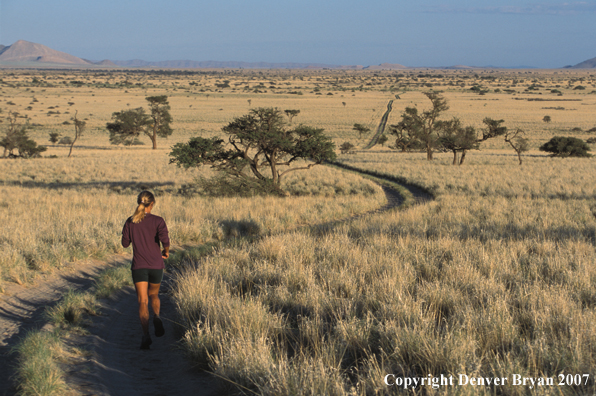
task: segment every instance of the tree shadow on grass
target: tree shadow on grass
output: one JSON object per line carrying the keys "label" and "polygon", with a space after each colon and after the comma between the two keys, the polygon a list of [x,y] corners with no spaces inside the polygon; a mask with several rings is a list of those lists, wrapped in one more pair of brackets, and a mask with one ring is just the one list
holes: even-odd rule
{"label": "tree shadow on grass", "polygon": [[116,181],[112,182],[108,181],[90,182],[51,182],[29,181],[4,181],[3,186],[15,186],[24,188],[35,189],[62,190],[71,190],[106,189],[116,193],[125,193],[133,191],[152,190],[159,190],[158,191],[178,194],[179,189],[174,182],[136,182]]}

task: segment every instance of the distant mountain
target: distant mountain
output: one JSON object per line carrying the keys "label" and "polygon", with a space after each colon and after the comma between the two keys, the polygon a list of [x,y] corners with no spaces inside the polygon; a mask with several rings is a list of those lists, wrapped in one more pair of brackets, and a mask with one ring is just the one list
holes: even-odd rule
{"label": "distant mountain", "polygon": [[0,50],[0,64],[15,64],[27,62],[45,63],[71,65],[89,65],[90,63],[82,59],[63,52],[57,51],[43,45],[20,40],[9,46],[4,46]]}
{"label": "distant mountain", "polygon": [[407,69],[407,67],[400,64],[381,63],[383,64],[377,65],[373,65],[366,67],[362,69],[369,70],[392,70],[403,69]]}
{"label": "distant mountain", "polygon": [[85,59],[84,59],[85,61],[95,65],[101,66],[116,67],[117,65],[113,62],[112,61],[107,59],[100,61],[93,61]]}
{"label": "distant mountain", "polygon": [[573,66],[566,66],[566,68],[579,69],[583,69],[596,68],[596,58],[592,58],[577,64]]}
{"label": "distant mountain", "polygon": [[145,67],[168,68],[220,68],[243,69],[322,69],[326,68],[333,69],[362,69],[362,66],[347,66],[312,63],[278,63],[256,62],[224,61],[201,61],[181,60],[163,61],[153,62],[136,59],[125,61],[113,61],[114,64],[124,67]]}

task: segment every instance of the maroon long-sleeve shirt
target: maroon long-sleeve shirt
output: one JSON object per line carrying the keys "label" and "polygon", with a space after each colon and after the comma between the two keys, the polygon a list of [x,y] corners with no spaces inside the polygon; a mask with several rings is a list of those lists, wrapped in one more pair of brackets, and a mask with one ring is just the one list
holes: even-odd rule
{"label": "maroon long-sleeve shirt", "polygon": [[133,257],[131,269],[165,269],[160,246],[160,241],[164,248],[170,246],[168,230],[164,218],[147,213],[144,219],[139,223],[132,223],[132,216],[126,220],[122,232],[122,247],[128,247],[132,242],[133,248]]}

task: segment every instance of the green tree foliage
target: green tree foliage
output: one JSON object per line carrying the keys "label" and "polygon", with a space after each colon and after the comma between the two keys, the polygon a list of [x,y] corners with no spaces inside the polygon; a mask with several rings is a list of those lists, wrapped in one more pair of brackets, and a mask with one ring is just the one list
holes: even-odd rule
{"label": "green tree foliage", "polygon": [[298,115],[300,112],[300,110],[298,110],[286,109],[288,110],[284,110],[284,111],[287,116],[289,120],[290,125],[291,124],[294,117]]}
{"label": "green tree foliage", "polygon": [[139,108],[117,112],[113,112],[112,118],[113,122],[109,122],[106,126],[110,134],[110,143],[118,145],[118,144],[131,145],[142,133],[151,139],[153,145],[153,149],[157,149],[157,137],[166,138],[173,133],[171,126],[172,118],[169,112],[170,108],[166,95],[158,96],[145,97],[149,104],[150,112],[148,115],[143,108]]}
{"label": "green tree foliage", "polygon": [[[208,165],[232,178],[257,181],[261,186],[272,186],[277,192],[282,193],[280,186],[282,177],[290,172],[308,169],[317,164],[335,159],[334,144],[331,139],[324,135],[322,129],[301,125],[291,129],[286,128],[281,110],[272,108],[259,108],[250,110],[249,114],[236,118],[222,129],[228,137],[227,142],[217,137],[209,138],[193,137],[189,142],[175,144],[170,154],[170,162],[186,168]],[[312,161],[306,165],[291,167],[299,158]]]}
{"label": "green tree foliage", "polygon": [[8,124],[3,136],[0,140],[0,147],[4,147],[3,157],[18,158],[28,158],[39,157],[41,153],[47,150],[46,147],[41,147],[33,140],[29,138],[27,132],[30,127],[28,122],[22,123],[18,121],[19,115],[17,112],[9,112],[6,119]]}
{"label": "green tree foliage", "polygon": [[446,99],[440,94],[436,92],[428,92],[423,94],[431,101],[432,108],[424,111],[420,113],[416,107],[407,107],[401,116],[402,120],[396,125],[394,129],[406,137],[409,144],[419,141],[426,151],[427,155],[427,160],[433,160],[433,153],[437,146],[439,138],[436,130],[439,116],[445,111],[449,109]]}
{"label": "green tree foliage", "polygon": [[543,117],[542,121],[546,123],[550,123],[552,120],[550,116],[547,115]]}
{"label": "green tree foliage", "polygon": [[[460,133],[462,145],[459,150],[461,154],[459,165],[463,164],[465,159],[466,153],[469,149],[474,149],[478,150],[480,143],[492,138],[505,135],[507,132],[507,127],[503,126],[504,120],[495,120],[487,117],[482,120],[486,127],[482,129],[482,136],[478,137],[475,131],[472,138],[472,132],[468,131],[470,127],[466,127],[467,131],[461,131]],[[467,137],[463,135],[467,133]]]}
{"label": "green tree foliage", "polygon": [[353,128],[353,130],[358,132],[359,134],[359,138],[362,138],[362,135],[368,134],[371,130],[370,128],[362,124],[356,123],[354,123]]}
{"label": "green tree foliage", "polygon": [[422,143],[416,137],[413,131],[407,129],[404,124],[400,123],[400,124],[390,126],[387,133],[396,136],[395,145],[389,147],[397,150],[401,150],[403,152],[409,152],[413,150],[422,150],[424,147]]}
{"label": "green tree foliage", "polygon": [[588,153],[590,147],[581,139],[573,137],[566,137],[556,136],[538,148],[541,151],[549,152],[554,157],[591,157],[592,155]]}
{"label": "green tree foliage", "polygon": [[[438,142],[444,149],[453,153],[453,165],[463,163],[464,153],[468,150],[479,148],[479,142],[475,128],[471,126],[464,127],[458,118],[453,118],[452,120],[446,121],[438,121],[436,124],[437,132],[439,137]],[[458,161],[458,153],[462,152],[462,157],[460,161]]]}
{"label": "green tree foliage", "polygon": [[55,144],[56,143],[57,143],[61,134],[57,132],[53,132],[49,133],[50,138],[49,139],[50,142]]}
{"label": "green tree foliage", "polygon": [[343,154],[347,154],[353,152],[353,151],[355,147],[352,143],[348,142],[345,142],[341,144],[339,148],[342,155]]}

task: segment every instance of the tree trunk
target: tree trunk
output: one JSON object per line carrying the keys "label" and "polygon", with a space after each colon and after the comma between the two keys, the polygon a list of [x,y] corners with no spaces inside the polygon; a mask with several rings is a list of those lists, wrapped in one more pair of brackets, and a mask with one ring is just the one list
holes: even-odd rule
{"label": "tree trunk", "polygon": [[522,158],[521,153],[519,150],[517,153],[519,161],[519,164],[521,167],[522,163]]}
{"label": "tree trunk", "polygon": [[153,135],[151,138],[153,145],[152,149],[154,150],[157,149],[157,124],[155,124],[153,130]]}
{"label": "tree trunk", "polygon": [[72,141],[69,152],[68,157],[69,158],[70,158],[73,148],[73,147],[75,143],[78,138],[78,134],[76,132],[75,137],[76,138]]}
{"label": "tree trunk", "polygon": [[462,165],[465,159],[466,151],[467,150],[463,150],[462,153],[461,158],[459,164],[460,165]]}
{"label": "tree trunk", "polygon": [[458,158],[457,155],[457,151],[455,150],[453,150],[453,154],[454,156],[453,160],[452,165],[456,165],[457,163]]}
{"label": "tree trunk", "polygon": [[279,189],[279,184],[280,182],[276,168],[276,152],[274,151],[271,155],[270,159],[270,163],[272,175],[272,179],[274,186],[278,187]]}

